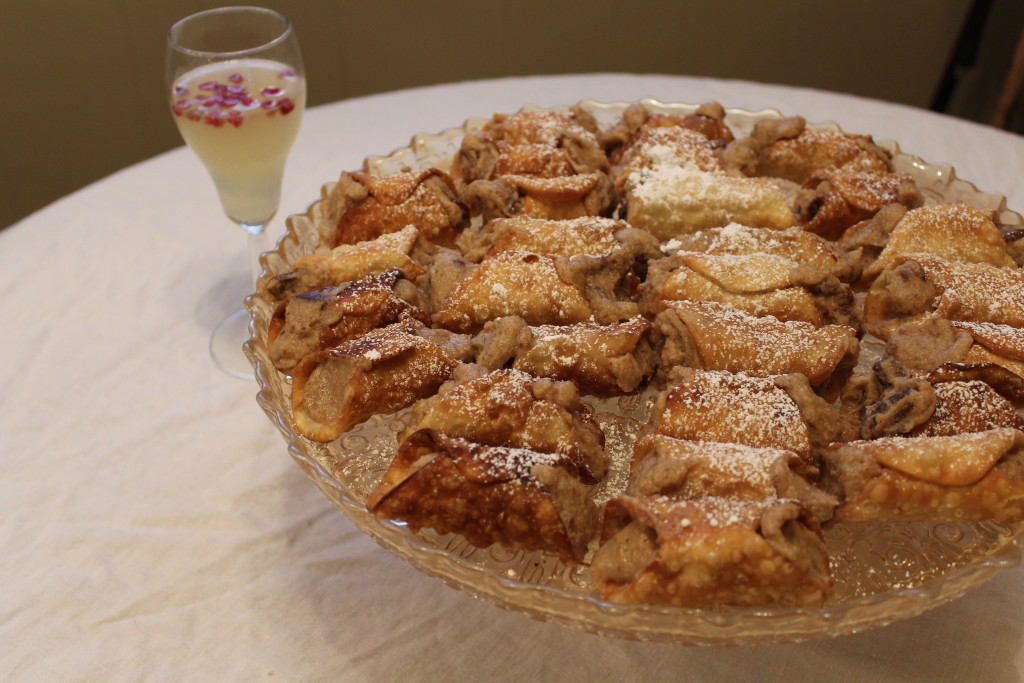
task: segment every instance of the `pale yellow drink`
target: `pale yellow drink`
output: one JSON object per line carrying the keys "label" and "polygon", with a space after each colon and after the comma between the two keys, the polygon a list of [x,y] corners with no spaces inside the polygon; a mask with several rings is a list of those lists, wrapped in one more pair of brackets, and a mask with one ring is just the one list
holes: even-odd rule
{"label": "pale yellow drink", "polygon": [[306,98],[305,79],[288,65],[269,60],[245,59],[210,64],[188,72],[177,80],[170,93],[170,101],[175,120],[184,139],[205,165],[213,179],[227,216],[240,223],[253,225],[265,223],[272,217],[278,206],[285,160],[299,129]]}

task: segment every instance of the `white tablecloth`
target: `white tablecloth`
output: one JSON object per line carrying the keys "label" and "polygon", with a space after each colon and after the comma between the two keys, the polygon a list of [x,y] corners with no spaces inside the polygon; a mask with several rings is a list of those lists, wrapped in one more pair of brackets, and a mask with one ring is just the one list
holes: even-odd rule
{"label": "white tablecloth", "polygon": [[[124,170],[52,205],[0,234],[0,675],[13,680],[678,680],[1020,680],[1024,671],[1024,569],[1010,569],[960,600],[885,628],[823,642],[741,648],[695,648],[597,637],[497,609],[417,572],[356,531],[323,497],[287,456],[282,439],[254,401],[255,384],[224,375],[213,367],[206,349],[210,329],[247,294],[248,267],[243,233],[223,217],[206,172],[190,152],[181,148]],[[927,112],[829,93],[748,83],[662,76],[588,75],[484,81],[424,88],[335,103],[309,111],[287,170],[281,213],[301,212],[341,170],[358,168],[365,156],[403,146],[415,132],[433,132],[526,104],[559,105],[590,97],[611,102],[646,97],[756,109],[772,107],[889,140],[929,161],[948,161],[979,187],[1007,194],[1011,207],[1024,208],[1024,138]],[[280,218],[270,228],[274,237],[284,228]]]}

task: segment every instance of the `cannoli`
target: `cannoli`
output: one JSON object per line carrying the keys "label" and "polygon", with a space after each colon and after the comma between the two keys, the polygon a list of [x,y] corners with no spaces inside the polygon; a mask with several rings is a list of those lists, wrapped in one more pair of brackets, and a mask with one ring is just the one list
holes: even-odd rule
{"label": "cannoli", "polygon": [[854,522],[873,521],[973,521],[993,520],[1010,523],[1024,520],[1024,433],[1011,427],[945,436],[891,437],[833,445],[825,454],[826,479],[843,501],[835,517],[836,521]]}
{"label": "cannoli", "polygon": [[597,509],[587,495],[587,488],[576,477],[572,463],[563,455],[537,452],[519,448],[482,445],[431,430],[420,430],[404,440],[379,485],[368,498],[367,507],[374,516],[403,522],[414,530],[429,528],[440,534],[453,533],[461,535],[475,546],[485,548],[496,543],[508,549],[549,552],[567,562],[581,562],[597,526]]}
{"label": "cannoli", "polygon": [[711,497],[683,500],[660,497],[620,497],[611,500],[606,507],[601,545],[592,559],[591,574],[605,600],[616,603],[642,603],[688,607],[704,607],[714,605],[765,605],[778,604],[808,607],[822,605],[833,591],[827,551],[820,529],[809,513],[796,502],[773,499],[757,501],[740,501]]}

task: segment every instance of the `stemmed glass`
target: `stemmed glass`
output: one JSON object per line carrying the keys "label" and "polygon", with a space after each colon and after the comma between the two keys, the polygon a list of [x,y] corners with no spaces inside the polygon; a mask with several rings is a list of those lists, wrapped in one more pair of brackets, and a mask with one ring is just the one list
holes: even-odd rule
{"label": "stemmed glass", "polygon": [[[276,11],[257,7],[227,7],[198,12],[175,23],[168,33],[165,65],[167,93],[173,117],[184,140],[203,162],[213,180],[226,215],[248,233],[253,282],[260,276],[259,256],[266,248],[265,228],[278,209],[285,161],[300,126],[306,98],[306,85],[299,46],[288,18]],[[232,375],[251,378],[253,372],[241,349],[248,336],[248,316],[244,308],[228,316],[212,331],[209,352],[218,366]]]}

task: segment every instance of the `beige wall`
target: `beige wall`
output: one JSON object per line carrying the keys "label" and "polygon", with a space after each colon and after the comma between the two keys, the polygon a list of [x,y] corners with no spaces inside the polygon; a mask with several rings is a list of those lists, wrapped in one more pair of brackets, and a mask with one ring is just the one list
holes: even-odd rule
{"label": "beige wall", "polygon": [[[398,88],[450,81],[508,75],[608,71],[686,74],[776,82],[845,92],[927,107],[970,0],[869,0],[829,2],[818,0],[595,0],[583,1],[529,0],[498,2],[383,0],[349,3],[329,0],[267,0],[263,3],[291,15],[304,50],[312,104]],[[0,111],[0,227],[8,224],[58,197],[125,166],[181,144],[163,99],[162,68],[165,31],[173,21],[195,10],[230,3],[195,0],[0,0],[0,62],[6,66]]]}

